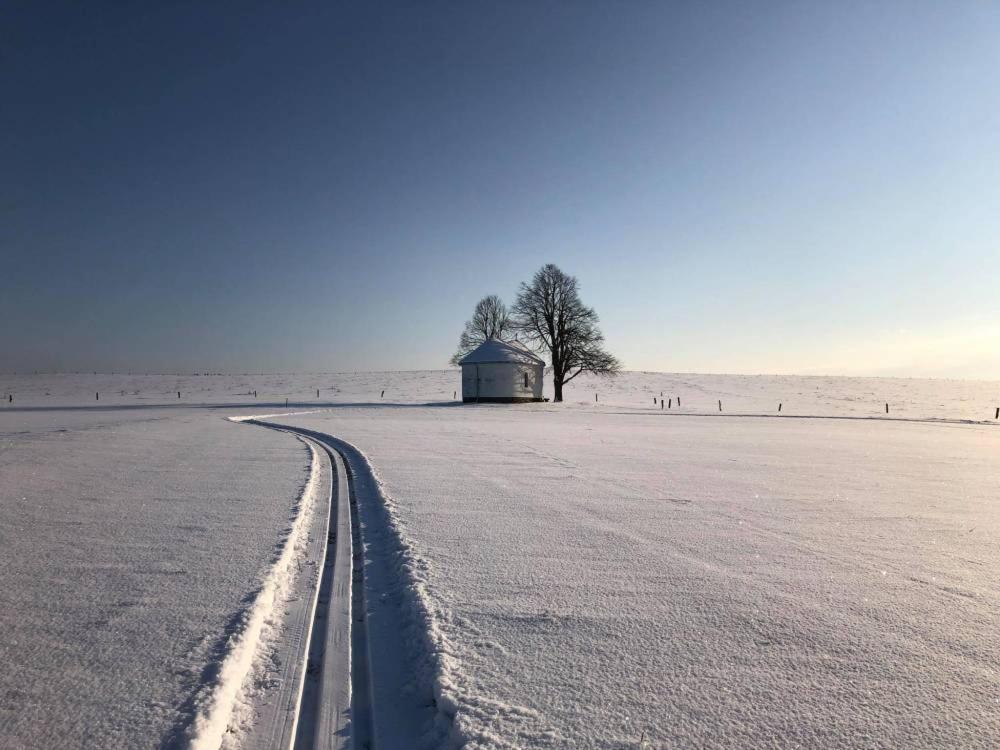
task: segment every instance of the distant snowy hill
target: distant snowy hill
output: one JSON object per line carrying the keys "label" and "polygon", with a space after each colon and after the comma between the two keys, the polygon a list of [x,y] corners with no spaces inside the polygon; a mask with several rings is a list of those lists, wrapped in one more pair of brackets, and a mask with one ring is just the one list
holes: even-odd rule
{"label": "distant snowy hill", "polygon": [[[807,376],[678,374],[649,372],[627,372],[612,380],[583,375],[566,386],[565,406],[612,407],[658,411],[660,396],[667,399],[672,412],[719,413],[736,414],[777,414],[780,403],[783,416],[884,417],[887,402],[891,418],[987,421],[992,419],[1000,402],[1000,381],[985,381]],[[0,375],[0,410],[12,406],[109,406],[219,404],[273,404],[314,405],[326,403],[391,403],[414,404],[449,402],[461,394],[461,377],[459,369],[432,371],[226,375],[31,374]],[[551,398],[551,382],[546,383],[545,396]]]}

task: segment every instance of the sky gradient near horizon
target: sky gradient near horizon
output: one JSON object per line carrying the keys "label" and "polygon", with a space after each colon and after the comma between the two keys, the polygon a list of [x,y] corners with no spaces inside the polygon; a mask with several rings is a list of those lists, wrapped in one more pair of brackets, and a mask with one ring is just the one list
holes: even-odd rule
{"label": "sky gradient near horizon", "polygon": [[444,368],[477,299],[492,292],[512,302],[519,283],[548,261],[579,277],[584,299],[599,312],[609,348],[634,370],[1000,378],[1000,5],[980,1],[884,3],[575,3],[230,4],[11,3],[0,14],[0,316],[3,331],[0,370],[256,371]]}

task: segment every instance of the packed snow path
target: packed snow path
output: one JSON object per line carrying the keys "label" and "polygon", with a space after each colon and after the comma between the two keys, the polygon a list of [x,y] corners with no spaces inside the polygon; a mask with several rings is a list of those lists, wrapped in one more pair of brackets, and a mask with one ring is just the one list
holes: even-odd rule
{"label": "packed snow path", "polygon": [[[323,486],[323,512],[315,517],[308,540],[316,547],[305,555],[316,563],[317,575],[299,581],[298,590],[288,597],[275,646],[283,652],[276,661],[281,673],[252,698],[253,721],[238,745],[249,750],[345,750],[366,745],[370,739],[367,705],[367,654],[363,586],[352,587],[352,578],[363,580],[363,553],[357,521],[353,520],[356,504],[341,456],[328,446],[293,429],[273,428],[297,436],[313,447],[314,460],[329,479]],[[263,421],[239,420],[252,425],[272,427]],[[361,615],[352,623],[352,610]],[[205,748],[219,747],[218,740]]]}
{"label": "packed snow path", "polygon": [[[279,747],[293,747],[302,750],[348,750],[355,739],[362,741],[369,737],[368,722],[363,718],[364,690],[353,692],[367,673],[367,654],[364,648],[352,648],[352,640],[363,645],[366,627],[363,618],[356,624],[352,622],[352,610],[363,611],[363,601],[355,601],[352,581],[363,554],[351,508],[355,503],[350,491],[342,458],[325,445],[319,443],[333,469],[334,480],[331,486],[330,516],[326,536],[326,551],[321,581],[316,593],[318,605],[313,616],[310,647],[306,655],[307,670],[298,708],[296,731],[291,743]],[[261,750],[276,746],[265,742],[261,744]]]}
{"label": "packed snow path", "polygon": [[294,748],[409,750],[441,746],[449,732],[453,713],[436,684],[442,652],[432,630],[433,622],[414,571],[415,562],[400,532],[367,458],[355,446],[328,434],[282,424],[283,414],[268,417],[242,420],[249,424],[290,432],[323,446],[337,470],[337,541],[348,539],[350,544],[335,544],[334,572],[347,570],[346,561],[350,560],[350,585],[333,582],[332,591],[349,594],[349,605],[339,608],[349,614],[349,626],[343,626],[334,616],[323,626],[324,617],[317,617],[317,627],[326,629],[324,649],[311,653],[309,672],[316,674],[314,695],[310,697],[308,680],[299,713],[304,718],[293,744]]}

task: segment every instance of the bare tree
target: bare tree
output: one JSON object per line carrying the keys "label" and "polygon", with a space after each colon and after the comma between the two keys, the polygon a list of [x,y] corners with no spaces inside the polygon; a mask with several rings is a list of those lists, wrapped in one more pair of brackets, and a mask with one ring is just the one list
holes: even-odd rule
{"label": "bare tree", "polygon": [[548,351],[553,374],[554,401],[561,403],[563,386],[583,372],[591,372],[599,375],[614,376],[621,371],[621,363],[603,348],[604,338],[598,326],[599,318],[593,309],[584,305],[579,296],[577,279],[566,274],[553,264],[547,264],[535,274],[530,284],[522,283],[512,311],[516,327],[526,340],[538,349]]}
{"label": "bare tree", "polygon": [[513,337],[513,326],[506,306],[498,295],[490,295],[481,299],[477,304],[472,318],[465,323],[465,327],[460,337],[458,349],[449,362],[456,366],[462,358],[482,343],[489,339],[508,340]]}

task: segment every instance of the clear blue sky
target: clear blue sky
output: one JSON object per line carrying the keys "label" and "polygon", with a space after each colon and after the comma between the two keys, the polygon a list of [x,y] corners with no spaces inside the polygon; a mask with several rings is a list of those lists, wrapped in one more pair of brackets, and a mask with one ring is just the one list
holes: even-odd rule
{"label": "clear blue sky", "polygon": [[579,277],[585,301],[598,309],[610,348],[633,370],[931,375],[1000,378],[1000,3],[887,1],[875,3],[314,3],[6,3],[0,15],[0,370],[267,371],[443,368],[478,297],[494,292],[511,301],[519,283],[548,261]]}

